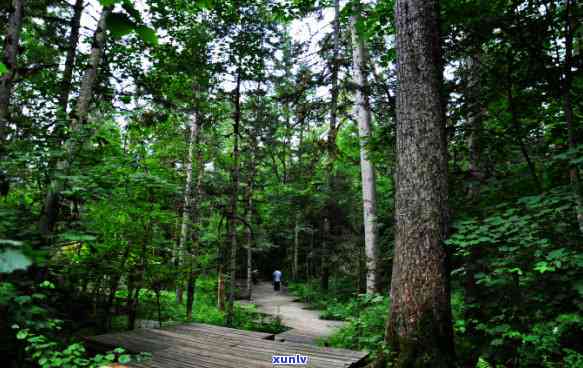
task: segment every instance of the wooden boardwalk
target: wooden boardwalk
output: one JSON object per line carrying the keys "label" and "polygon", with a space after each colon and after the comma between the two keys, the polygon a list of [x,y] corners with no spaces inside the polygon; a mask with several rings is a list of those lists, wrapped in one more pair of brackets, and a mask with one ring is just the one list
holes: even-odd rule
{"label": "wooden boardwalk", "polygon": [[156,329],[138,329],[133,331],[95,336],[86,338],[89,348],[98,351],[122,347],[132,353],[147,352],[152,353],[152,359],[131,365],[133,367],[196,368],[268,368],[289,366],[272,364],[272,355],[294,355],[299,354],[310,357],[308,363],[301,367],[324,368],[358,367],[363,363],[368,353],[357,351],[322,347],[286,341],[282,342],[274,341],[274,334],[238,330],[216,326],[194,323]]}

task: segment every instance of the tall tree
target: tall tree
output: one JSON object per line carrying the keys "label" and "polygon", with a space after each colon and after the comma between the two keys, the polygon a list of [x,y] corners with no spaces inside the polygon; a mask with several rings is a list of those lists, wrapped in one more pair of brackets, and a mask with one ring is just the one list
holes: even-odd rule
{"label": "tall tree", "polygon": [[353,65],[354,99],[355,97],[354,114],[358,124],[360,143],[360,156],[364,226],[366,266],[366,289],[368,293],[379,291],[377,271],[378,266],[377,231],[376,200],[376,183],[375,170],[368,153],[368,144],[371,134],[371,110],[368,96],[367,69],[367,58],[366,47],[362,36],[359,32],[357,25],[360,20],[360,4],[357,0],[353,5],[353,14],[351,18],[352,49]]}
{"label": "tall tree", "polygon": [[195,123],[198,125],[195,144],[197,148],[197,173],[196,188],[191,206],[192,219],[191,238],[191,242],[188,254],[189,259],[188,266],[187,289],[186,312],[186,319],[191,321],[194,302],[195,288],[199,272],[197,259],[200,240],[200,203],[202,199],[202,184],[204,169],[202,151],[200,146],[201,136],[201,124],[198,117]]}
{"label": "tall tree", "polygon": [[11,5],[11,10],[7,32],[4,39],[4,46],[2,62],[7,70],[0,77],[0,145],[4,144],[8,133],[10,121],[9,118],[9,110],[14,80],[16,76],[18,67],[17,62],[17,58],[19,51],[20,34],[22,27],[24,8],[24,0],[12,0]]}
{"label": "tall tree", "polygon": [[233,94],[234,111],[233,116],[233,165],[231,171],[231,188],[230,205],[228,217],[228,235],[230,242],[229,269],[229,291],[226,315],[226,325],[232,326],[234,315],[234,306],[236,283],[237,255],[238,246],[237,237],[237,208],[240,180],[240,168],[239,163],[240,159],[239,140],[240,136],[241,114],[241,67],[239,64],[236,79],[236,85]]}
{"label": "tall tree", "polygon": [[84,7],[84,0],[76,0],[73,8],[74,12],[70,22],[71,24],[64,70],[61,82],[61,87],[59,97],[59,103],[64,112],[67,112],[70,93],[72,86],[72,80],[75,63],[81,23],[81,19]]}
{"label": "tall tree", "polygon": [[[111,11],[111,7],[107,7],[102,10],[93,38],[93,43],[89,58],[88,66],[84,73],[75,110],[71,119],[69,128],[74,134],[78,134],[86,122],[92,97],[98,74],[98,70],[101,63],[105,45],[106,35],[106,20]],[[49,237],[57,220],[59,207],[59,198],[64,186],[63,180],[55,176],[52,180],[47,191],[39,224],[39,230],[41,235],[45,239]],[[78,137],[70,137],[65,145],[66,153],[65,158],[61,160],[57,165],[57,170],[64,174],[69,170],[75,151],[79,146],[77,142]]]}
{"label": "tall tree", "polygon": [[[564,71],[562,81],[562,89],[564,113],[568,131],[568,146],[571,151],[576,152],[577,146],[577,138],[575,120],[575,116],[572,99],[573,71],[574,62],[573,61],[573,46],[576,29],[576,21],[573,12],[573,8],[576,4],[576,0],[566,0],[565,9],[565,50]],[[579,170],[576,165],[572,165],[569,169],[569,175],[576,202],[575,210],[580,233],[583,234],[583,188],[580,177]]]}
{"label": "tall tree", "polygon": [[[193,215],[193,162],[195,146],[198,138],[199,130],[199,124],[197,118],[197,113],[196,111],[191,114],[191,121],[189,125],[189,139],[187,155],[185,165],[186,177],[184,191],[183,211],[180,238],[175,261],[180,269],[184,260],[184,253],[187,248],[187,244],[191,239],[191,234],[193,223],[192,219]],[[182,305],[183,295],[183,282],[179,280],[176,287],[176,302]]]}
{"label": "tall tree", "polygon": [[[328,176],[328,184],[331,191],[334,181],[334,176],[332,172],[333,163],[336,156],[337,117],[338,109],[338,98],[339,94],[338,81],[340,62],[339,58],[340,48],[340,5],[339,0],[334,0],[334,9],[333,32],[332,34],[333,44],[331,66],[331,98],[328,137],[327,136],[328,162],[329,167]],[[326,291],[329,287],[330,267],[329,255],[330,251],[329,246],[330,241],[322,241],[321,269],[321,288]],[[327,217],[324,220],[324,237],[326,238],[330,236],[329,232],[331,228]],[[329,213],[324,216],[329,216]]]}
{"label": "tall tree", "polygon": [[396,367],[454,367],[453,331],[451,318],[450,291],[445,249],[443,243],[447,235],[448,221],[448,199],[445,123],[441,94],[442,84],[442,75],[439,27],[439,2],[435,0],[397,0],[395,7],[398,92],[397,103],[397,161],[395,211],[395,243],[391,290],[391,306],[386,331],[386,339],[395,355]]}

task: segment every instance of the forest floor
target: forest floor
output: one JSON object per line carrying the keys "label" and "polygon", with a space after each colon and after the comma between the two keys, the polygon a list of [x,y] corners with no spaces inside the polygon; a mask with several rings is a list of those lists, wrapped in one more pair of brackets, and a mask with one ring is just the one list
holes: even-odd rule
{"label": "forest floor", "polygon": [[339,321],[323,320],[319,318],[320,314],[318,310],[309,310],[307,305],[296,301],[294,296],[288,294],[287,288],[282,286],[282,290],[278,292],[274,291],[271,283],[266,282],[262,282],[253,286],[253,292],[251,302],[256,305],[259,312],[280,317],[282,324],[292,329],[281,335],[291,335],[289,334],[310,337],[314,339],[327,337],[334,333],[334,331],[343,326],[344,322]]}

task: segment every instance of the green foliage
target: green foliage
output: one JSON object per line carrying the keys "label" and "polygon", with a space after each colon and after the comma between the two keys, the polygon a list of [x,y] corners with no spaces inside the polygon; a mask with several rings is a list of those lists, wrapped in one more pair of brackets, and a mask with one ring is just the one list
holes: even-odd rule
{"label": "green foliage", "polygon": [[[20,329],[18,325],[12,326],[17,332],[16,337],[26,344],[25,350],[32,361],[42,368],[53,368],[60,367],[75,368],[86,367],[97,368],[111,363],[118,362],[122,364],[127,364],[133,362],[139,362],[149,358],[151,354],[145,353],[134,355],[127,354],[124,348],[117,348],[104,354],[98,354],[92,357],[87,357],[87,353],[84,346],[80,343],[72,343],[63,348],[56,342],[47,338],[46,336],[32,332],[28,329]],[[59,325],[54,325],[58,329]]]}
{"label": "green foliage", "polygon": [[[462,283],[470,277],[474,278],[481,300],[463,300],[455,303],[461,311],[457,313],[456,330],[462,340],[469,330],[468,325],[473,325],[484,337],[479,348],[485,356],[500,362],[516,353],[524,364],[542,364],[546,367],[555,367],[576,356],[564,350],[581,338],[581,306],[571,304],[571,300],[580,300],[580,278],[583,268],[583,253],[566,234],[577,229],[574,198],[568,188],[557,188],[541,196],[523,197],[512,203],[498,205],[488,211],[484,217],[461,220],[455,223],[456,231],[446,243],[455,249],[457,257],[462,263],[453,272],[455,279]],[[465,320],[463,315],[481,315],[480,320]],[[472,264],[468,265],[463,260],[472,256]],[[476,254],[480,255],[479,259],[474,258]],[[582,352],[573,350],[577,355]]]}
{"label": "green foliage", "polygon": [[375,294],[361,294],[347,302],[352,311],[350,316],[346,316],[347,325],[343,327],[326,341],[330,346],[358,350],[366,350],[376,354],[384,347],[384,337],[387,314],[389,303],[388,297]]}

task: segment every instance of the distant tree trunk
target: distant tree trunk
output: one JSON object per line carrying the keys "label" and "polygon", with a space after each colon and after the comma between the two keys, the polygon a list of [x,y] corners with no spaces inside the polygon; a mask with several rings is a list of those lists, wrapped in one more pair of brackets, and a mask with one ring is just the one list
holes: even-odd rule
{"label": "distant tree trunk", "polygon": [[124,269],[131,250],[132,242],[130,239],[128,242],[123,253],[120,265],[117,268],[116,272],[111,276],[110,291],[105,308],[105,317],[104,330],[108,332],[111,328],[112,318],[111,308],[113,307],[115,300],[115,295],[119,286],[119,282],[121,278],[123,270]]}
{"label": "distant tree trunk", "polygon": [[300,223],[300,211],[296,212],[294,230],[294,245],[293,252],[292,275],[292,279],[297,282],[298,278],[299,252],[299,245]]}
{"label": "distant tree trunk", "polygon": [[0,76],[0,163],[2,160],[2,154],[3,146],[7,138],[10,127],[9,110],[12,94],[12,89],[17,70],[17,58],[19,50],[20,35],[22,27],[24,8],[24,0],[12,0],[11,11],[9,22],[7,26],[7,33],[4,40],[4,46],[2,62],[6,67],[7,71],[4,75]]}
{"label": "distant tree trunk", "polygon": [[225,282],[224,271],[224,267],[221,263],[221,265],[219,265],[218,273],[217,296],[217,306],[220,311],[224,311],[225,309]]}
{"label": "distant tree trunk", "polygon": [[539,192],[543,191],[542,184],[537,174],[536,168],[529,155],[528,150],[521,133],[519,130],[519,117],[515,107],[513,91],[513,77],[512,79],[513,56],[508,56],[508,75],[507,88],[508,110],[511,120],[511,127],[514,129],[517,142],[523,156],[526,162],[531,176]]}
{"label": "distant tree trunk", "polygon": [[[337,117],[339,88],[338,87],[338,79],[340,60],[339,61],[340,41],[340,7],[339,0],[334,0],[333,42],[333,46],[331,70],[331,100],[329,128],[327,140],[328,158],[328,180],[329,190],[332,191],[334,181],[333,166],[336,155]],[[320,285],[323,290],[328,290],[330,273],[329,262],[329,245],[327,240],[330,236],[329,232],[330,228],[329,219],[325,217],[324,222],[324,232],[323,236],[325,239],[322,243],[321,266],[321,276]]]}
{"label": "distant tree trunk", "polygon": [[199,226],[200,218],[199,209],[202,196],[202,182],[204,170],[202,151],[199,146],[201,133],[200,131],[201,126],[197,118],[197,123],[199,126],[196,136],[197,156],[197,180],[194,201],[192,205],[192,240],[189,254],[190,262],[189,272],[187,284],[187,291],[186,314],[187,320],[191,320],[193,308],[196,283],[199,271],[197,261],[200,232]]}
{"label": "distant tree trunk", "polygon": [[240,175],[239,160],[240,156],[239,145],[239,141],[241,114],[240,93],[241,95],[241,70],[239,66],[234,94],[235,109],[233,119],[234,136],[233,153],[232,186],[231,200],[229,214],[229,236],[231,243],[229,262],[229,293],[226,316],[226,322],[227,326],[232,326],[234,314],[234,304],[236,284],[237,252],[238,245],[237,242],[237,204],[239,188]]}
{"label": "distant tree trunk", "polygon": [[365,44],[357,29],[357,23],[360,18],[360,4],[356,3],[354,13],[351,19],[353,66],[353,79],[355,86],[355,97],[354,114],[358,122],[360,143],[360,155],[362,187],[366,266],[366,287],[367,293],[380,292],[377,272],[378,264],[376,200],[376,186],[375,169],[368,156],[368,149],[367,145],[371,135],[371,113],[368,95],[368,86],[366,72],[367,58]]}
{"label": "distant tree trunk", "polygon": [[[100,63],[102,59],[102,54],[104,49],[106,36],[106,19],[111,10],[111,7],[105,7],[102,12],[96,29],[94,35],[93,45],[89,58],[89,65],[84,74],[82,81],[78,99],[74,114],[70,122],[70,129],[74,134],[79,132],[81,128],[85,123],[87,118]],[[41,216],[39,223],[39,230],[41,235],[44,239],[48,239],[52,232],[58,217],[59,203],[59,197],[64,185],[63,180],[54,175],[47,191]],[[64,173],[68,171],[76,151],[80,144],[76,141],[78,137],[70,137],[65,144],[66,157],[57,163],[57,171]]]}
{"label": "distant tree trunk", "polygon": [[[481,89],[481,56],[479,51],[474,51],[466,60],[466,76],[464,92],[467,112],[466,121],[466,128],[469,157],[470,186],[467,195],[468,205],[477,212],[481,211],[479,206],[481,183],[485,176],[483,171],[481,139],[484,112]],[[464,317],[466,321],[466,331],[469,340],[478,347],[485,335],[477,328],[477,322],[483,319],[479,303],[481,297],[475,275],[483,270],[481,249],[478,245],[470,248],[469,254],[464,264],[465,269],[464,302],[468,307],[464,309]],[[469,352],[463,358],[462,366],[474,367],[479,359],[479,350],[474,352]]]}
{"label": "distant tree trunk", "polygon": [[[184,191],[184,205],[181,229],[181,236],[176,258],[176,262],[179,268],[183,266],[184,257],[183,256],[187,246],[187,242],[191,239],[191,235],[193,223],[192,219],[193,215],[193,193],[192,189],[193,173],[193,164],[194,150],[198,137],[199,125],[197,119],[197,113],[193,112],[191,117],[189,142],[187,155],[185,165],[186,175],[186,179]],[[176,304],[182,304],[183,300],[183,281],[180,279],[177,283],[176,292]]]}
{"label": "distant tree trunk", "polygon": [[[246,270],[247,268],[246,277],[246,282],[247,296],[250,300],[252,296],[253,261],[253,237],[252,230],[250,227],[253,222],[253,196],[256,170],[255,165],[256,165],[255,158],[255,147],[250,154],[251,154],[250,172],[247,185],[247,216],[246,220],[248,225],[246,230],[247,240],[246,251],[247,261]],[[254,135],[252,143],[253,147],[256,145],[255,137]]]}
{"label": "distant tree trunk", "polygon": [[322,290],[327,291],[329,288],[329,284],[330,270],[328,237],[330,233],[330,223],[328,218],[324,218],[323,229],[322,249],[321,260],[321,275],[320,286]]}
{"label": "distant tree trunk", "polygon": [[59,104],[65,113],[67,112],[70,93],[72,86],[72,79],[76,56],[77,47],[79,39],[79,34],[82,14],[84,7],[84,0],[76,0],[74,7],[74,13],[72,18],[67,52],[63,74],[61,82],[61,88],[59,96]]}
{"label": "distant tree trunk", "polygon": [[[573,77],[572,75],[573,63],[573,39],[576,28],[576,24],[573,15],[573,6],[576,0],[566,0],[565,25],[565,55],[564,76],[562,82],[563,102],[565,118],[567,123],[568,133],[568,139],[569,149],[574,151],[577,147],[577,134],[574,121],[575,117],[573,106],[571,93]],[[570,181],[574,192],[576,203],[576,217],[580,233],[583,234],[583,188],[580,177],[579,171],[576,165],[570,165],[569,172]]]}
{"label": "distant tree trunk", "polygon": [[467,116],[467,141],[469,153],[469,169],[471,177],[470,188],[468,192],[468,196],[470,200],[475,201],[479,198],[481,180],[484,179],[480,141],[482,128],[483,110],[480,100],[481,96],[480,79],[481,58],[479,52],[479,50],[466,59],[466,92]]}
{"label": "distant tree trunk", "polygon": [[397,105],[397,161],[395,211],[395,246],[390,297],[391,305],[385,338],[395,356],[395,367],[454,367],[454,353],[447,257],[443,244],[447,234],[448,222],[447,195],[447,155],[445,143],[445,118],[441,97],[442,77],[439,30],[439,4],[437,0],[397,0],[395,5],[398,90]]}

